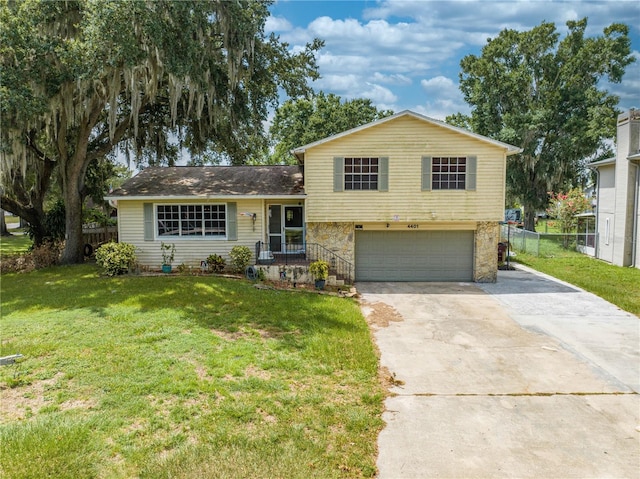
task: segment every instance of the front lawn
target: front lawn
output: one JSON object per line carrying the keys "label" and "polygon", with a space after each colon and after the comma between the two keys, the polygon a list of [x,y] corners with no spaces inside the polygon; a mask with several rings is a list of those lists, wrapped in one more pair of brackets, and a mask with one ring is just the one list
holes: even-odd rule
{"label": "front lawn", "polygon": [[32,244],[32,240],[27,235],[20,233],[15,233],[10,236],[0,236],[0,256],[3,257],[27,252]]}
{"label": "front lawn", "polygon": [[15,478],[54,477],[251,478],[368,477],[375,475],[376,439],[381,426],[384,392],[377,379],[377,358],[367,326],[355,301],[313,293],[258,290],[248,282],[209,276],[101,277],[93,264],[3,275],[1,283],[1,356],[19,353],[25,356],[15,365],[0,367],[0,476]]}
{"label": "front lawn", "polygon": [[555,247],[552,254],[542,254],[538,257],[527,253],[518,252],[514,260],[532,268],[577,286],[595,294],[625,310],[640,316],[640,269],[615,266],[580,253]]}

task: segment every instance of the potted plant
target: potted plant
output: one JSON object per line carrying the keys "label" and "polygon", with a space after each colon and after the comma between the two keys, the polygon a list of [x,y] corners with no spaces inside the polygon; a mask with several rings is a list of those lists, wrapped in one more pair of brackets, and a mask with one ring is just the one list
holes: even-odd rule
{"label": "potted plant", "polygon": [[329,272],[329,265],[326,261],[320,260],[311,263],[309,267],[309,272],[313,277],[315,281],[315,285],[316,289],[324,289]]}
{"label": "potted plant", "polygon": [[162,242],[161,244],[162,262],[162,271],[165,273],[170,273],[172,269],[172,263],[174,260],[175,250],[175,246],[172,242],[171,244]]}

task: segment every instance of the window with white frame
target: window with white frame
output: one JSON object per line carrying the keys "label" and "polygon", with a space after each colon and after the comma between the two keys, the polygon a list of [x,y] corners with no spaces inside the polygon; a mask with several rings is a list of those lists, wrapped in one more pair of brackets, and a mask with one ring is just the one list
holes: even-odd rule
{"label": "window with white frame", "polygon": [[378,190],[378,158],[352,158],[344,157],[344,190]]}
{"label": "window with white frame", "polygon": [[466,185],[467,157],[432,157],[432,190],[464,190]]}
{"label": "window with white frame", "polygon": [[188,237],[225,237],[227,234],[226,216],[226,205],[222,204],[207,204],[203,205],[199,204],[177,205],[157,205],[156,212],[156,219],[158,236],[163,237],[173,236]]}

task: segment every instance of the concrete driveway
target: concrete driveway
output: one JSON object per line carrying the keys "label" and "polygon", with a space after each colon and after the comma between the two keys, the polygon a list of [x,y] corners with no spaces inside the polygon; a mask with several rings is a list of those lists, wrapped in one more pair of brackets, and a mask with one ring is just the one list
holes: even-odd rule
{"label": "concrete driveway", "polygon": [[358,283],[362,299],[362,309],[371,326],[380,351],[382,368],[389,383],[390,396],[386,400],[385,427],[379,436],[378,476],[383,479],[418,478],[572,478],[640,478],[640,319],[580,289],[529,270],[500,272],[497,284],[435,283]]}

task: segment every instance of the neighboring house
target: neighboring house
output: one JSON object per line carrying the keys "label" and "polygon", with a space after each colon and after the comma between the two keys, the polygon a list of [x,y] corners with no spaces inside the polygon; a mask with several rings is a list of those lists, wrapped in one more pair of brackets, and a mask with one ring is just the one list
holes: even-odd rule
{"label": "neighboring house", "polygon": [[212,252],[225,256],[237,243],[253,248],[260,243],[259,258],[275,258],[285,252],[303,256],[317,247],[352,265],[351,278],[357,281],[464,281],[495,282],[497,277],[497,245],[499,241],[499,225],[504,213],[506,156],[520,152],[517,148],[409,111],[405,111],[383,119],[295,149],[300,166],[184,167],[146,169],[107,197],[118,202],[119,240],[137,245],[140,263],[160,268],[160,242],[173,242],[176,246],[176,262],[197,265]]}
{"label": "neighboring house", "polygon": [[597,206],[596,211],[597,225],[596,257],[616,265],[640,267],[640,110],[633,109],[618,116],[616,157],[592,163],[589,166],[597,170]]}

